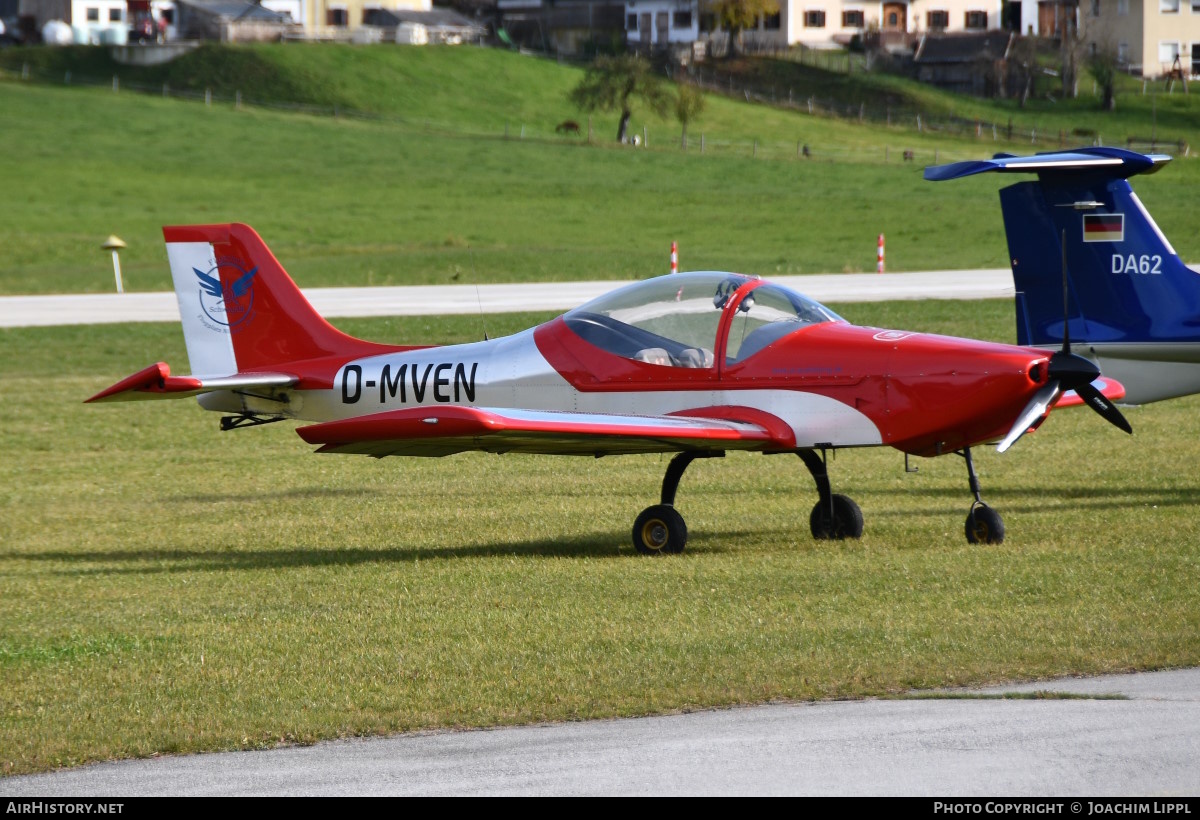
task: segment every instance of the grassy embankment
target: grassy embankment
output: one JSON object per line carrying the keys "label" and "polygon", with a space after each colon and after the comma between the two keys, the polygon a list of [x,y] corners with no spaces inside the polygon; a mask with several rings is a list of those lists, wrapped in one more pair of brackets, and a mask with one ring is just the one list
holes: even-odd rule
{"label": "grassy embankment", "polygon": [[[1008,261],[995,192],[1005,180],[987,177],[934,185],[919,179],[923,163],[987,155],[997,148],[1026,152],[1030,146],[957,139],[750,105],[716,97],[692,132],[707,131],[710,150],[684,153],[652,136],[678,127],[650,120],[652,149],[585,148],[551,132],[556,121],[580,115],[565,100],[579,70],[508,53],[480,50],[306,48],[292,46],[198,53],[196,71],[231,96],[219,67],[230,61],[241,84],[278,98],[371,109],[404,121],[341,120],[160,98],[96,88],[31,86],[12,79],[0,84],[0,109],[7,120],[0,159],[6,184],[0,233],[7,254],[0,293],[103,291],[112,287],[111,267],[97,245],[112,232],[131,244],[122,256],[127,285],[135,291],[170,287],[161,245],[161,224],[237,220],[256,226],[300,283],[304,286],[627,278],[662,272],[671,240],[679,242],[683,268],[735,269],[762,275],[872,270],[877,233],[887,235],[888,269],[1002,267]],[[1139,192],[1185,259],[1200,259],[1200,237],[1190,227],[1200,163],[1180,160],[1160,174],[1136,181]],[[1,56],[16,73],[23,59],[100,60],[104,50],[10,50]],[[616,130],[614,117],[596,117],[596,137]],[[815,161],[794,159],[797,141],[812,145]],[[937,106],[983,104],[935,93]],[[916,164],[895,161],[904,146],[919,151]],[[517,139],[519,121],[542,138]],[[750,157],[751,140],[760,141],[759,157]],[[169,73],[171,88],[185,81]],[[502,139],[506,119],[513,139]]]}

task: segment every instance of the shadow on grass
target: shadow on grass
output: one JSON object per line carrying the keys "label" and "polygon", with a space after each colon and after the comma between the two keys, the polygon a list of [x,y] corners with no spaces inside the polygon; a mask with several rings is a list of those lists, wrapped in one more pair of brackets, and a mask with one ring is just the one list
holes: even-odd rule
{"label": "shadow on grass", "polygon": [[[304,547],[251,551],[243,549],[145,548],[83,552],[52,550],[22,554],[13,558],[24,561],[55,562],[78,565],[80,569],[55,570],[59,574],[149,573],[351,566],[378,563],[411,563],[443,559],[510,557],[594,558],[654,560],[678,560],[673,556],[640,556],[632,548],[624,531],[610,531],[574,537],[484,544],[454,548],[391,547],[371,548]],[[727,548],[721,542],[728,539],[732,542],[740,536],[735,533],[721,533],[712,538],[718,543],[705,545],[704,552],[724,552]]]}
{"label": "shadow on grass", "polygon": [[414,563],[433,560],[500,557],[596,558],[656,561],[686,560],[688,554],[722,554],[736,552],[739,543],[750,538],[762,538],[764,531],[726,531],[694,534],[693,548],[683,555],[642,556],[633,549],[627,532],[620,530],[554,539],[503,542],[453,548],[395,547],[373,548],[302,547],[253,551],[215,546],[211,549],[187,548],[142,548],[81,552],[51,550],[13,555],[13,560],[71,564],[78,568],[53,570],[53,574],[68,575],[91,574],[148,574],[157,573],[355,566],[376,563]]}
{"label": "shadow on grass", "polygon": [[[1166,507],[1195,506],[1200,498],[1200,487],[1181,487],[1158,490],[1141,485],[1098,487],[995,487],[990,490],[985,486],[982,493],[985,502],[1004,511],[1025,513],[1048,512],[1067,506],[1096,510],[1101,509],[1126,509],[1149,506]],[[884,516],[931,515],[940,514],[960,500],[964,510],[969,508],[972,498],[964,483],[963,491],[959,493],[941,488],[923,488],[872,490],[870,495],[935,498],[945,500],[948,506],[935,508],[872,511],[872,515]]]}

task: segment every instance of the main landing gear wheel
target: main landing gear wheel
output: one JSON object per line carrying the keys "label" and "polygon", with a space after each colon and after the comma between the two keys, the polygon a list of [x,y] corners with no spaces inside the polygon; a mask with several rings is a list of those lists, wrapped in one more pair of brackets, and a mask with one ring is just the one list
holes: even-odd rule
{"label": "main landing gear wheel", "polygon": [[1005,533],[1003,521],[1000,515],[991,508],[983,504],[977,504],[972,506],[965,523],[965,533],[968,542],[974,544],[999,544],[1003,542]]}
{"label": "main landing gear wheel", "polygon": [[849,538],[857,539],[863,535],[863,518],[861,510],[857,504],[845,495],[833,494],[827,502],[818,501],[810,514],[810,525],[813,538],[821,540],[841,540]]}
{"label": "main landing gear wheel", "polygon": [[632,537],[636,550],[643,554],[677,554],[683,552],[687,538],[687,529],[683,518],[671,505],[659,504],[646,509],[637,517],[633,526]]}

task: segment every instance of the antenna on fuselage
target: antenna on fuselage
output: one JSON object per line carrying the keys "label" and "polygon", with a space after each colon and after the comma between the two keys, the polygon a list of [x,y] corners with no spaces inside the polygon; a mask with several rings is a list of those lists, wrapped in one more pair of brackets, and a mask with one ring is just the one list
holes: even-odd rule
{"label": "antenna on fuselage", "polygon": [[482,301],[475,264],[473,247],[468,246],[471,261],[473,278],[475,279],[475,286],[477,298],[477,303],[481,318],[481,322],[483,329],[483,340],[488,342],[489,338],[486,327],[486,316],[483,309]]}

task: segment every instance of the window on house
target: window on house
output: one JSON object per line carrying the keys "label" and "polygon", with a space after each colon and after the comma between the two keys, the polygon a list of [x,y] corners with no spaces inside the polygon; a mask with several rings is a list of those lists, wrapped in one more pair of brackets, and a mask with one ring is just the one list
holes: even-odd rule
{"label": "window on house", "polygon": [[1101,7],[1100,0],[1091,0],[1091,15],[1093,18],[1097,18],[1101,16]]}
{"label": "window on house", "polygon": [[328,8],[326,18],[326,25],[337,27],[348,27],[348,11],[344,8]]}
{"label": "window on house", "polygon": [[1129,14],[1129,0],[1117,0],[1117,12],[1119,16],[1125,16]]}
{"label": "window on house", "polygon": [[965,29],[987,29],[987,12],[983,11],[967,11],[965,14]]}
{"label": "window on house", "polygon": [[638,16],[636,13],[627,14],[626,28],[630,31],[637,31],[637,24]]}
{"label": "window on house", "polygon": [[86,18],[88,22],[99,22],[99,8],[90,7],[86,9]]}
{"label": "window on house", "polygon": [[865,27],[864,18],[864,12],[861,10],[848,10],[842,12],[842,24],[843,28],[856,28],[861,29]]}
{"label": "window on house", "polygon": [[806,10],[804,13],[804,24],[806,28],[824,28],[826,18],[825,11],[821,10]]}
{"label": "window on house", "polygon": [[110,8],[108,11],[108,18],[109,22],[120,22],[122,19],[122,10],[118,8]]}
{"label": "window on house", "polygon": [[1159,4],[1160,12],[1166,14],[1171,14],[1178,13],[1180,8],[1180,4],[1179,0],[1160,0]]}
{"label": "window on house", "polygon": [[1159,42],[1159,61],[1166,67],[1170,67],[1178,57],[1180,52],[1179,42]]}
{"label": "window on house", "polygon": [[673,13],[673,17],[672,24],[674,28],[681,29],[691,29],[693,22],[693,17],[692,13],[689,9],[688,11],[677,11]]}
{"label": "window on house", "polygon": [[945,10],[927,11],[927,27],[931,29],[946,29],[949,25],[949,11]]}
{"label": "window on house", "polygon": [[763,26],[765,30],[779,30],[781,27],[781,12],[777,12],[773,14],[769,14],[764,17]]}
{"label": "window on house", "polygon": [[1117,54],[1118,63],[1126,66],[1129,62],[1129,53],[1130,49],[1128,41],[1122,41],[1118,43]]}
{"label": "window on house", "polygon": [[717,30],[717,21],[715,13],[705,12],[700,14],[699,23],[699,30],[702,32],[712,32]]}
{"label": "window on house", "polygon": [[1196,14],[1200,14],[1200,0],[1191,0],[1191,9],[1192,13]]}

